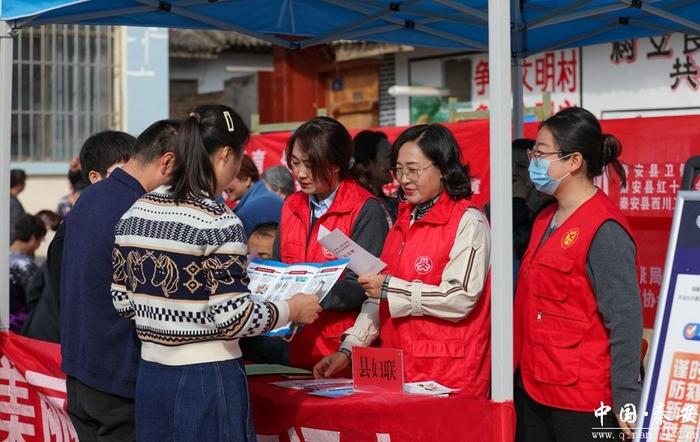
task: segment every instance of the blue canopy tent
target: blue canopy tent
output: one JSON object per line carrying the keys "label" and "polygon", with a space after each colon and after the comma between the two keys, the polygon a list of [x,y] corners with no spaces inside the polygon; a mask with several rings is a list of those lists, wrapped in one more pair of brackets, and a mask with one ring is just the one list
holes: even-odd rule
{"label": "blue canopy tent", "polygon": [[[515,136],[520,134],[522,118],[522,85],[517,80],[511,89],[511,78],[520,78],[519,67],[523,57],[537,52],[661,34],[674,31],[700,33],[700,2],[692,0],[506,0],[412,0],[396,1],[374,0],[171,0],[0,0],[0,146],[0,207],[8,214],[9,200],[7,189],[9,181],[12,43],[11,34],[22,27],[52,23],[200,28],[237,31],[294,50],[338,39],[354,39],[450,49],[488,51],[490,63],[490,114],[492,218],[492,359],[492,396],[495,401],[512,399],[512,314],[511,147],[511,111],[515,117]],[[0,270],[1,304],[0,328],[7,328],[8,273]],[[6,246],[9,226],[7,220],[0,222],[0,243]],[[0,269],[8,269],[8,254],[0,254]]]}

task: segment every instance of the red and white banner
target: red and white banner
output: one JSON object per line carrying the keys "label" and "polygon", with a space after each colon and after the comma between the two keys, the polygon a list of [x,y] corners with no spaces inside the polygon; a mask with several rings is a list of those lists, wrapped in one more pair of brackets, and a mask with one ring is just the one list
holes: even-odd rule
{"label": "red and white banner", "polygon": [[[259,434],[272,436],[261,440],[375,440],[382,441],[416,439],[464,440],[463,436],[479,434],[478,440],[510,440],[515,417],[511,404],[497,404],[487,401],[477,401],[457,396],[448,398],[413,398],[394,401],[389,397],[361,395],[335,400],[302,396],[253,380],[250,386]],[[700,116],[690,116],[602,121],[604,130],[617,136],[623,143],[622,160],[627,164],[629,188],[620,192],[617,184],[606,178],[599,181],[599,185],[608,192],[629,219],[637,241],[640,265],[638,272],[644,308],[645,327],[652,327],[661,281],[676,192],[680,186],[683,163],[691,156],[700,154]],[[60,368],[60,346],[2,332],[0,338],[0,440],[19,441],[77,441],[76,433],[66,414],[66,396],[65,377]],[[470,164],[473,180],[474,202],[482,207],[489,198],[488,121],[474,121],[448,124],[460,146],[464,161]],[[289,136],[288,132],[253,136],[248,151],[261,169],[281,164],[283,150]],[[392,142],[404,128],[381,128]],[[535,138],[538,126],[530,123],[525,129],[526,136]]]}
{"label": "red and white banner", "polygon": [[[472,190],[474,194],[472,199],[477,205],[482,206],[488,201],[489,189],[489,137],[487,120],[470,121],[445,124],[453,133],[461,149],[463,163],[468,164],[472,178]],[[260,171],[279,165],[285,165],[284,152],[287,141],[292,132],[277,132],[273,133],[252,136],[246,151]],[[382,127],[374,129],[385,133],[391,143],[408,127]],[[355,129],[350,131],[352,137],[360,131]]]}
{"label": "red and white banner", "polygon": [[[684,162],[693,155],[700,155],[700,116],[676,116],[668,117],[603,120],[601,123],[604,131],[619,138],[623,146],[621,159],[627,172],[628,186],[622,190],[614,176],[600,178],[596,182],[617,204],[630,223],[637,242],[640,264],[638,273],[644,310],[644,325],[648,328],[653,327],[672,216],[675,205],[675,194],[680,188]],[[489,199],[490,180],[489,157],[489,124],[486,119],[445,124],[453,133],[461,149],[463,161],[471,166],[473,201],[481,208]],[[253,136],[247,150],[261,170],[284,163],[283,153],[291,131]],[[385,132],[392,143],[406,127],[383,127],[375,129]],[[538,123],[525,124],[524,132],[526,137],[536,138]]]}
{"label": "red and white banner", "polygon": [[66,388],[65,375],[60,371],[61,357],[59,345],[23,337],[10,332],[1,332],[0,340],[0,440],[13,442],[18,441],[77,441],[78,437],[66,413]]}

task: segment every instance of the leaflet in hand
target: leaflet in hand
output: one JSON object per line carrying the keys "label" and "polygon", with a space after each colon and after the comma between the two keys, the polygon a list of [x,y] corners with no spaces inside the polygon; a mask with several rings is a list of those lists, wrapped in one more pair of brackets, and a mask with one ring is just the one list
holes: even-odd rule
{"label": "leaflet in hand", "polygon": [[331,231],[320,225],[317,240],[329,251],[335,255],[338,259],[349,259],[348,267],[358,275],[377,274],[386,267],[385,263],[360,246],[337,228]]}
{"label": "leaflet in hand", "polygon": [[[347,259],[328,262],[320,264],[312,263],[306,263],[290,265],[276,261],[255,259],[248,263],[247,272],[250,281],[248,285],[252,299],[258,302],[274,302],[288,299],[297,293],[313,294],[319,297],[319,301],[323,300],[345,269],[348,263]],[[284,336],[293,334],[293,326],[290,322],[288,325],[272,330],[264,334],[268,336]]]}
{"label": "leaflet in hand", "polygon": [[325,297],[344,271],[348,263],[347,259],[332,261],[320,264],[314,263],[287,264],[269,260],[254,259],[248,263],[247,274],[250,280],[248,287],[254,300],[260,302],[271,302],[285,300],[297,293],[315,294],[321,301]]}

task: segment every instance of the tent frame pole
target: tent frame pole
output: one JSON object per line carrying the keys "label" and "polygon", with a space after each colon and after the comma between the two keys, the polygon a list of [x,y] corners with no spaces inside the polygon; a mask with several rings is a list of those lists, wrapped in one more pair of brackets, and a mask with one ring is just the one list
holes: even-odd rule
{"label": "tent frame pole", "polygon": [[511,61],[510,2],[499,0],[488,0],[489,36],[488,52],[490,79],[489,91],[490,110],[489,114],[491,209],[492,230],[491,245],[491,349],[492,399],[499,402],[512,401],[513,394],[513,284],[512,261],[513,257],[512,234],[512,215],[511,152]]}
{"label": "tent frame pole", "polygon": [[14,33],[8,22],[0,21],[0,213],[5,213],[4,219],[0,221],[0,250],[4,251],[0,255],[0,331],[6,331],[9,327],[9,252],[9,245],[10,227],[9,210],[10,206],[11,132],[12,92],[13,86],[12,77]]}

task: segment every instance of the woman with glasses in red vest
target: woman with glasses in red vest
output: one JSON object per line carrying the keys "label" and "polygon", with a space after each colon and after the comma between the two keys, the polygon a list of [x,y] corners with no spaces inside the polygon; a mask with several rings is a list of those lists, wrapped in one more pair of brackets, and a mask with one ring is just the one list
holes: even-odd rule
{"label": "woman with glasses in red vest", "polygon": [[535,220],[529,246],[522,260],[515,300],[515,397],[518,441],[568,441],[591,440],[599,427],[620,428],[622,433],[615,431],[615,439],[632,436],[632,409],[638,405],[641,392],[639,380],[642,311],[636,268],[636,248],[630,228],[624,217],[604,192],[595,186],[593,180],[611,165],[625,186],[625,171],[618,159],[622,146],[615,136],[602,133],[600,124],[590,112],[581,108],[568,108],[549,118],[541,125],[534,148],[529,151],[529,175],[538,191],[555,196],[556,202],[543,210]]}
{"label": "woman with glasses in red vest", "polygon": [[397,220],[387,236],[381,258],[388,266],[381,275],[364,275],[359,278],[368,297],[353,327],[346,332],[339,351],[320,361],[314,368],[315,377],[329,377],[348,366],[353,346],[369,346],[379,336],[382,347],[402,349],[406,382],[433,380],[449,387],[460,388],[462,394],[487,399],[490,386],[490,300],[487,280],[490,256],[490,236],[488,223],[483,213],[469,201],[472,193],[468,168],[461,163],[459,145],[447,128],[437,124],[415,126],[404,131],[393,144],[391,157],[392,171],[400,186],[399,195],[401,199]]}
{"label": "woman with glasses in red vest", "polygon": [[[316,117],[301,125],[290,138],[285,151],[286,161],[301,189],[287,198],[283,205],[278,235],[275,241],[273,257],[285,263],[310,262],[324,262],[337,258],[320,244],[317,240],[320,225],[331,231],[337,228],[372,254],[379,256],[388,229],[387,218],[382,205],[376,198],[351,178],[350,170],[353,162],[353,146],[351,137],[343,125],[334,119],[326,117]],[[324,310],[315,324],[302,328],[293,338],[288,348],[278,339],[276,343],[277,359],[294,366],[312,368],[315,362],[336,350],[342,333],[352,325],[365,298],[363,289],[354,273],[348,269],[342,279],[337,282],[321,304]]]}

